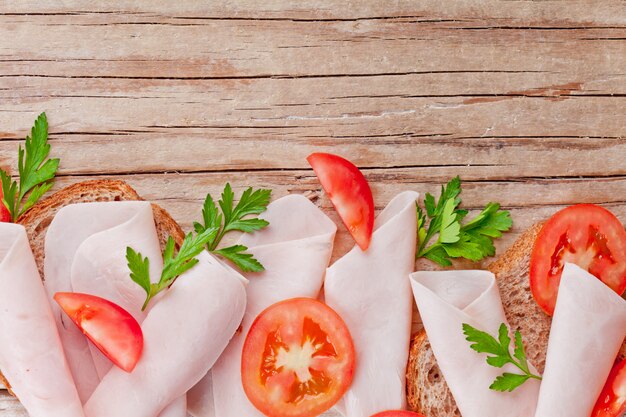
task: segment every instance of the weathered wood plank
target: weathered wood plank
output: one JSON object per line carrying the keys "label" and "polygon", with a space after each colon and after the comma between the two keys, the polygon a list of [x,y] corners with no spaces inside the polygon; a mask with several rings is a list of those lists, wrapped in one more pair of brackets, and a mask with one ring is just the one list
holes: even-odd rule
{"label": "weathered wood plank", "polygon": [[3,417],[28,417],[28,413],[24,409],[16,398],[8,394],[8,392],[4,390],[0,390],[0,414]]}
{"label": "weathered wood plank", "polygon": [[[215,20],[184,20],[184,24],[154,21],[114,23],[116,14],[74,17],[29,15],[25,16],[0,15],[0,39],[12,39],[0,45],[0,75],[34,75],[58,77],[203,78],[306,77],[315,76],[464,71],[559,72],[579,75],[594,74],[609,76],[622,73],[626,63],[624,43],[618,41],[626,36],[626,25],[561,30],[560,25],[533,30],[522,27],[472,27],[460,22],[417,22],[413,19],[371,20],[354,22],[334,21],[257,20],[249,21]],[[66,47],[78,39],[77,47]]]}
{"label": "weathered wood plank", "polygon": [[[84,134],[61,135],[51,134],[52,156],[61,158],[60,175],[108,174],[121,173],[199,172],[286,169],[307,169],[306,156],[313,152],[324,151],[341,154],[349,158],[365,171],[375,168],[401,169],[416,168],[415,176],[434,180],[459,175],[468,180],[509,180],[518,178],[586,176],[605,177],[626,174],[626,165],[622,162],[626,154],[626,138],[622,139],[492,137],[459,139],[432,136],[418,137],[410,133],[385,136],[312,138],[310,130],[303,128],[291,129],[227,129],[156,129],[150,132],[96,135]],[[19,141],[0,141],[0,167],[16,167]]]}
{"label": "weathered wood plank", "polygon": [[576,0],[565,3],[559,2],[530,1],[520,2],[505,2],[494,0],[467,0],[451,3],[438,0],[425,0],[417,3],[411,0],[402,0],[390,2],[381,2],[377,0],[362,0],[357,5],[339,0],[303,0],[296,3],[280,1],[243,0],[236,2],[221,0],[206,2],[182,2],[175,0],[162,0],[140,4],[131,1],[110,3],[108,2],[90,3],[87,8],[80,0],[58,2],[53,0],[25,0],[18,2],[12,2],[3,6],[3,13],[8,14],[66,14],[70,16],[93,14],[165,15],[212,19],[228,18],[233,19],[256,19],[355,20],[407,17],[420,18],[431,15],[443,19],[487,19],[491,24],[507,21],[526,23],[536,21],[549,23],[553,22],[575,24],[586,26],[601,25],[615,25],[624,23],[624,3],[619,0],[607,0],[600,3],[592,0]]}

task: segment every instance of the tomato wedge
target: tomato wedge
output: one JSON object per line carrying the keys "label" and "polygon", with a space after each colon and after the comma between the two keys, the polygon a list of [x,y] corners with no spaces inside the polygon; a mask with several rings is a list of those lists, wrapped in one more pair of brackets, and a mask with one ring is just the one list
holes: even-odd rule
{"label": "tomato wedge", "polygon": [[2,201],[3,197],[3,192],[1,186],[0,188],[0,222],[11,222],[11,218],[10,214],[8,210]]}
{"label": "tomato wedge", "polygon": [[369,247],[374,225],[374,202],[370,187],[363,175],[356,166],[349,161],[336,155],[325,153],[314,153],[308,156],[307,160],[312,167],[324,190],[328,195],[338,214],[356,242],[363,251]]}
{"label": "tomato wedge", "polygon": [[558,212],[545,223],[537,238],[532,251],[530,263],[530,285],[533,296],[538,304],[547,314],[553,315],[562,271],[565,262],[574,263],[597,277],[620,295],[626,290],[626,232],[620,221],[609,211],[599,206],[591,204],[581,204],[568,207]]}
{"label": "tomato wedge", "polygon": [[623,360],[614,366],[610,373],[606,383],[597,401],[593,411],[591,417],[620,417],[626,409],[626,360]]}
{"label": "tomato wedge", "polygon": [[390,411],[386,411],[378,413],[370,417],[424,417],[422,414],[408,411],[394,410],[388,410]]}
{"label": "tomato wedge", "polygon": [[244,391],[253,405],[265,415],[273,417],[310,417],[317,416],[332,407],[344,394],[352,382],[355,362],[355,352],[351,336],[345,323],[334,310],[317,300],[306,298],[295,298],[276,303],[261,313],[252,324],[243,346],[242,365],[241,373]]}
{"label": "tomato wedge", "polygon": [[116,365],[127,372],[132,372],[140,358],[143,348],[143,335],[140,325],[128,312],[112,302],[93,295],[78,293],[64,293],[60,292],[55,294],[54,298],[64,311],[98,349]]}

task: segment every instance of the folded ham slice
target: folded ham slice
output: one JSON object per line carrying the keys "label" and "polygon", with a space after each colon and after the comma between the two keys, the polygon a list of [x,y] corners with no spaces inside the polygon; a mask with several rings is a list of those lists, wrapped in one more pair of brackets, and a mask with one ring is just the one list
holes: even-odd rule
{"label": "folded ham slice", "polygon": [[497,335],[501,322],[507,324],[494,275],[488,271],[475,271],[463,271],[417,272],[411,275],[413,294],[436,359],[451,392],[463,417],[532,417],[535,412],[539,387],[539,380],[529,380],[513,392],[499,392],[488,389],[495,378],[505,372],[520,373],[511,363],[499,369],[486,364],[486,354],[480,354],[471,349],[462,331],[462,324],[466,323],[492,335]]}
{"label": "folded ham slice", "polygon": [[149,312],[142,325],[144,337],[144,349],[142,357],[133,372],[129,374],[115,366],[107,373],[84,407],[87,417],[155,417],[174,400],[182,396],[206,374],[226,347],[242,320],[246,304],[245,280],[231,269],[225,266],[207,252],[203,252],[197,257],[199,263],[179,278]]}
{"label": "folded ham slice", "polygon": [[584,270],[573,264],[566,264],[562,274],[550,335],[545,369],[539,397],[536,417],[589,417],[606,380],[626,334],[626,301],[598,279]]}
{"label": "folded ham slice", "polygon": [[81,403],[69,368],[66,360],[47,296],[38,272],[25,230],[22,226],[0,222],[0,307],[0,368],[11,384],[13,390],[31,417],[84,417]]}
{"label": "folded ham slice", "polygon": [[405,373],[410,341],[412,305],[409,275],[414,270],[416,245],[416,201],[418,193],[409,191],[400,194],[392,200],[376,219],[374,232],[370,246],[365,252],[356,246],[327,270],[324,291],[326,303],[344,319],[354,340],[357,364],[352,385],[338,406],[339,412],[349,417],[368,417],[375,413],[390,409],[403,409],[405,404]]}
{"label": "folded ham slice", "polygon": [[[150,260],[150,275],[152,282],[157,282],[160,277],[163,265],[159,240],[154,221],[151,203],[140,201],[131,202],[115,202],[80,204],[67,207],[61,210],[54,222],[62,222],[70,219],[74,222],[89,222],[96,218],[110,226],[112,223],[104,219],[110,217],[118,219],[120,223],[91,235],[82,242],[74,254],[71,266],[71,287],[73,291],[91,294],[104,298],[124,308],[141,324],[148,313],[141,310],[146,295],[143,289],[131,280],[125,256],[127,246],[132,247]],[[87,343],[99,378],[103,378],[114,364],[91,343]],[[181,397],[163,412],[160,417],[186,417],[186,397]],[[54,233],[63,233],[57,226]],[[154,305],[159,298],[155,298],[150,305]],[[120,210],[124,216],[119,215]]]}
{"label": "folded ham slice", "polygon": [[217,416],[222,417],[238,417],[263,416],[249,402],[242,387],[241,378],[241,356],[244,340],[250,326],[259,313],[269,306],[281,300],[297,297],[317,297],[322,285],[325,270],[331,257],[336,227],[333,222],[305,197],[298,195],[290,195],[275,201],[268,206],[268,210],[260,216],[270,222],[270,226],[261,233],[243,235],[239,242],[249,247],[250,251],[265,267],[265,272],[248,274],[250,281],[247,287],[248,303],[242,326],[242,332],[235,336],[210,373],[188,395],[190,413],[197,417]]}
{"label": "folded ham slice", "polygon": [[[120,254],[121,245],[106,238],[106,231],[112,231],[111,237],[123,238],[122,243],[127,243],[144,253],[151,261],[151,277],[159,277],[162,264],[157,238],[155,247],[154,241],[156,233],[153,224],[145,227],[147,217],[145,207],[150,203],[140,202],[113,202],[109,203],[92,203],[69,205],[59,211],[49,226],[45,240],[45,260],[44,269],[45,283],[59,332],[73,376],[83,403],[88,399],[100,381],[96,366],[86,338],[64,313],[52,298],[56,292],[75,292],[74,284],[84,292],[114,299],[124,307],[143,303],[141,288],[130,280],[125,262],[125,246]],[[106,263],[99,264],[104,268],[97,271],[93,281],[88,273],[82,273],[81,269],[86,269],[90,262],[98,263],[100,258],[114,263],[109,267]],[[107,366],[106,359],[97,360],[103,376]],[[73,274],[74,260],[78,252],[80,259]],[[94,246],[100,239],[99,234],[105,232],[101,245]],[[132,234],[124,239],[125,229]],[[148,213],[149,221],[152,221],[152,214]]]}

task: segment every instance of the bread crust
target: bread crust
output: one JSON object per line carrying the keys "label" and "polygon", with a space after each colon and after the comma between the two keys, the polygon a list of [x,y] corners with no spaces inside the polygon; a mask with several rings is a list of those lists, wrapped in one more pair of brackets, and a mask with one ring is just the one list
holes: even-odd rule
{"label": "bread crust", "polygon": [[[118,180],[91,180],[74,184],[62,189],[39,202],[24,214],[18,218],[17,223],[23,225],[27,232],[41,278],[45,280],[43,272],[44,254],[44,242],[47,229],[55,215],[61,208],[70,204],[93,202],[124,201],[143,201],[136,191],[126,182]],[[184,237],[184,233],[182,229],[166,210],[156,204],[152,204],[153,215],[162,250],[169,236],[173,237],[178,246],[182,244]],[[4,384],[10,394],[15,395],[11,390],[10,384],[0,371],[0,379]]]}

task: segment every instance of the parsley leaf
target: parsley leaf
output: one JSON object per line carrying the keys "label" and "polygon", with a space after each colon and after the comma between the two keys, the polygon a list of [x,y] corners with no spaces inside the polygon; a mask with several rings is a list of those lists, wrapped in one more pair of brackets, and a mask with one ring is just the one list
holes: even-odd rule
{"label": "parsley leaf", "polygon": [[[474,218],[463,224],[462,222],[468,214],[467,210],[459,209],[461,188],[461,179],[457,176],[441,188],[441,194],[438,201],[429,192],[425,196],[424,202],[425,212],[417,205],[418,227],[418,245],[417,258],[424,257],[433,261],[442,266],[452,266],[450,258],[463,258],[473,261],[478,261],[488,256],[492,256],[496,253],[493,241],[511,228],[512,222],[509,211],[500,210],[499,203],[490,203]],[[436,241],[429,246],[429,242],[437,235]]]}
{"label": "parsley leaf", "polygon": [[216,206],[211,194],[207,194],[202,211],[202,217],[204,224],[194,221],[194,228],[197,233],[201,233],[208,228],[217,228],[218,232],[206,245],[208,250],[227,259],[237,266],[242,272],[260,272],[264,270],[263,265],[250,254],[247,247],[243,245],[236,245],[221,249],[217,248],[225,234],[232,231],[240,231],[246,233],[251,233],[262,229],[270,225],[266,220],[251,216],[257,215],[265,211],[270,201],[272,191],[268,189],[257,189],[247,188],[242,194],[237,204],[235,205],[235,195],[229,183],[227,183]]}
{"label": "parsley leaf", "polygon": [[54,178],[59,164],[59,159],[47,159],[50,151],[50,146],[48,142],[48,125],[45,113],[41,113],[36,120],[31,130],[31,136],[26,137],[24,148],[20,145],[18,151],[18,163],[19,181],[13,181],[8,173],[0,169],[0,178],[3,194],[2,202],[9,212],[12,221],[14,222],[27,211],[52,187]]}
{"label": "parsley leaf", "polygon": [[511,363],[523,372],[523,374],[515,374],[506,372],[496,378],[489,388],[496,391],[506,391],[511,392],[529,379],[535,379],[542,380],[541,376],[534,375],[529,369],[520,331],[515,331],[514,352],[512,356],[510,352],[510,346],[511,340],[508,329],[503,322],[499,328],[497,339],[485,332],[479,330],[468,324],[464,323],[462,327],[467,341],[471,343],[469,347],[479,353],[486,353],[492,356],[487,356],[486,360],[488,364],[494,367],[501,368],[506,364]]}
{"label": "parsley leaf", "polygon": [[259,261],[254,258],[252,254],[245,252],[249,249],[243,245],[236,245],[216,250],[213,252],[220,255],[234,263],[238,268],[244,272],[260,272],[264,270],[263,265]]}
{"label": "parsley leaf", "polygon": [[142,307],[142,312],[146,308],[151,299],[160,292],[167,288],[180,276],[195,266],[199,262],[195,257],[203,250],[208,241],[215,238],[218,228],[208,228],[201,233],[195,236],[191,232],[186,236],[177,254],[175,254],[175,242],[171,235],[168,239],[163,255],[164,265],[160,279],[158,283],[151,283],[149,272],[149,260],[128,246],[126,256],[131,279],[143,288],[147,295],[146,299]]}

